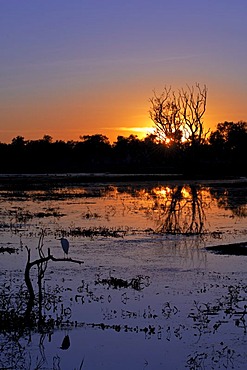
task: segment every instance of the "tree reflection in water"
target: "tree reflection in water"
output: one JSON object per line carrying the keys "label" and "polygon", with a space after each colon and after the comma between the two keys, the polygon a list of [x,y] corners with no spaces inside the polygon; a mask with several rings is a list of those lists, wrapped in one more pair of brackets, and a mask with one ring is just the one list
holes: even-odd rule
{"label": "tree reflection in water", "polygon": [[237,186],[227,187],[210,188],[210,192],[213,198],[216,199],[218,207],[226,210],[230,210],[235,217],[243,218],[247,217],[247,191],[246,186],[240,186],[240,184],[235,185]]}
{"label": "tree reflection in water", "polygon": [[[202,253],[198,241],[199,237],[181,237],[182,243],[176,241],[180,238],[173,235],[200,235],[211,230],[206,221],[206,214],[210,205],[211,209],[207,215],[207,221],[217,228],[214,216],[219,210],[216,206],[231,211],[233,216],[246,217],[247,192],[245,188],[228,187],[223,184],[208,186],[195,184],[187,185],[170,184],[161,186],[144,184],[82,188],[55,190],[50,194],[34,192],[33,199],[45,202],[58,201],[62,211],[56,206],[56,216],[66,215],[68,200],[73,199],[79,213],[73,213],[73,217],[79,214],[83,222],[74,226],[77,233],[73,235],[78,246],[89,244],[91,248],[84,250],[89,261],[93,261],[93,269],[89,263],[85,280],[75,280],[73,290],[66,290],[71,284],[69,278],[67,285],[60,279],[63,275],[56,269],[56,279],[51,283],[43,276],[52,273],[45,266],[59,260],[48,251],[53,242],[47,242],[47,249],[43,252],[43,233],[39,241],[37,250],[32,248],[32,255],[38,255],[36,260],[28,256],[27,269],[33,282],[35,298],[30,300],[30,292],[23,285],[19,291],[21,269],[11,276],[2,274],[3,282],[0,291],[0,368],[25,369],[39,369],[43,368],[62,369],[62,360],[75,348],[77,328],[82,328],[80,342],[85,338],[84,347],[87,362],[90,349],[90,338],[97,338],[95,345],[102,347],[100,336],[93,336],[96,331],[109,332],[118,333],[124,347],[126,332],[136,336],[136,352],[143,350],[140,334],[144,334],[146,339],[164,339],[173,346],[183,336],[184,343],[189,341],[195,327],[190,324],[179,333],[178,329],[182,328],[184,309],[184,303],[192,301],[192,294],[205,300],[205,293],[212,290],[212,281],[216,281],[217,295],[220,274],[211,272],[206,253]],[[224,322],[217,319],[214,327],[211,311],[205,311],[203,306],[197,305],[192,311],[190,318],[204,325],[200,319],[210,315],[211,324],[199,335],[206,334],[211,345],[208,329],[210,326],[215,329],[211,334],[215,334],[218,325]],[[232,312],[238,313],[240,309],[232,307],[236,310],[230,312],[235,330],[246,330],[244,319],[245,309],[237,322],[233,317]],[[130,259],[123,260],[123,267],[117,260],[121,254],[139,257],[143,249],[145,252],[138,263],[134,260],[133,267],[128,265]],[[23,208],[18,207],[18,218],[15,223],[26,221],[25,214],[41,218],[31,207],[28,214]],[[148,239],[145,232],[153,231],[154,220],[157,232],[172,234],[172,236]],[[201,349],[195,347],[195,354],[190,356],[187,364],[191,369],[198,365],[197,354],[201,354]],[[230,212],[219,212],[229,230],[233,224]],[[84,351],[75,359],[77,368],[84,368]],[[186,276],[187,291],[183,298],[180,285],[181,277]],[[143,271],[151,271],[152,284],[149,285],[149,275],[136,275],[136,266]],[[113,261],[117,265],[115,277],[108,275],[109,264]],[[102,268],[106,268],[106,278],[95,280],[94,272],[102,272]],[[181,311],[181,317],[169,318],[171,325],[167,326],[167,316],[176,314],[177,308]],[[187,283],[187,276],[191,277],[191,284],[199,280],[199,290],[194,290],[194,286]],[[146,292],[137,296],[137,289],[144,281]],[[117,223],[119,217],[122,222],[133,222],[134,234],[131,227]],[[147,215],[152,219],[152,223],[147,225],[142,219]],[[102,242],[103,237],[114,237],[114,242]],[[95,310],[96,314],[89,319],[84,314]],[[238,297],[243,301],[245,287],[240,286],[235,289],[243,289],[243,294]],[[52,217],[52,208],[47,208],[46,216]],[[15,249],[7,246],[5,250],[14,254]],[[106,347],[105,353],[112,353],[112,346]],[[225,316],[225,312],[220,305],[218,312]],[[61,218],[60,231],[66,229]],[[164,279],[172,282],[170,289],[167,281],[164,289]],[[178,298],[180,305],[176,306],[172,300]],[[204,265],[209,271],[208,276],[204,275]],[[203,284],[197,276],[205,276]],[[202,275],[198,275],[198,265],[202,270]],[[2,226],[7,224],[3,214]],[[31,232],[28,241],[33,240],[34,236]],[[146,307],[146,301],[150,302],[150,309]],[[87,237],[85,244],[79,240]],[[5,227],[8,233],[14,229]],[[165,299],[169,293],[171,302]],[[156,284],[159,290],[152,291]],[[158,351],[154,354],[162,359]],[[222,354],[220,359],[221,365],[224,359]],[[162,340],[162,350],[166,349]],[[80,318],[75,324],[74,318]],[[66,264],[70,261],[61,259]],[[121,275],[126,268],[126,275]],[[229,295],[232,300],[234,292]],[[140,227],[140,235],[136,235]],[[73,229],[69,229],[71,237]],[[95,255],[99,259],[94,262]],[[69,307],[63,304],[69,302]],[[121,249],[125,244],[126,250]],[[55,253],[56,249],[50,249]]]}
{"label": "tree reflection in water", "polygon": [[208,205],[203,198],[204,194],[202,189],[198,186],[194,185],[185,186],[179,185],[172,188],[157,188],[153,191],[156,197],[155,206],[155,210],[158,211],[159,215],[157,222],[157,232],[163,233],[192,235],[193,234],[202,234],[205,230],[205,222],[206,220],[205,209]]}

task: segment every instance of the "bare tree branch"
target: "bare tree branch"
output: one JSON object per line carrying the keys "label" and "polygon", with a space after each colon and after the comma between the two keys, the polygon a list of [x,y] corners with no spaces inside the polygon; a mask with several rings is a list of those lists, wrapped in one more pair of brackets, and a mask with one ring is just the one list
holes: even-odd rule
{"label": "bare tree branch", "polygon": [[204,114],[206,110],[207,96],[207,88],[205,84],[202,89],[197,82],[196,88],[187,86],[187,90],[183,89],[179,90],[180,113],[183,121],[183,127],[186,133],[186,136],[193,147],[197,144],[201,144],[204,142],[209,131],[204,132],[204,123],[202,119]]}
{"label": "bare tree branch", "polygon": [[176,96],[175,92],[171,90],[171,87],[165,87],[162,93],[158,96],[154,90],[154,95],[150,100],[151,104],[151,108],[149,112],[151,118],[155,125],[157,134],[160,140],[164,142],[167,146],[171,146],[181,144],[183,138],[189,142],[193,146],[202,144],[204,142],[209,131],[205,131],[203,119],[203,116],[206,110],[207,96],[207,88],[205,84],[202,88],[197,82],[196,85],[191,87],[187,85],[187,88],[178,90],[178,95]]}
{"label": "bare tree branch", "polygon": [[34,307],[35,295],[32,283],[30,277],[30,271],[33,266],[38,266],[38,289],[39,297],[38,295],[39,311],[39,321],[42,325],[42,299],[43,301],[42,292],[42,280],[44,277],[45,269],[46,271],[48,261],[61,262],[70,262],[80,264],[84,263],[83,261],[77,260],[70,258],[57,258],[53,256],[50,252],[50,248],[48,248],[48,254],[49,255],[45,256],[43,250],[43,245],[44,231],[42,231],[39,240],[38,246],[38,250],[40,258],[30,262],[30,249],[26,247],[28,255],[24,275],[25,281],[29,294],[29,300],[26,311],[25,315],[27,323],[31,323],[31,314]]}
{"label": "bare tree branch", "polygon": [[172,146],[172,145],[180,143],[182,136],[182,124],[180,120],[179,113],[180,109],[178,100],[174,92],[169,88],[165,87],[163,91],[159,97],[154,90],[154,96],[150,100],[151,103],[150,116],[156,127],[157,135],[159,139],[165,142],[167,146]]}

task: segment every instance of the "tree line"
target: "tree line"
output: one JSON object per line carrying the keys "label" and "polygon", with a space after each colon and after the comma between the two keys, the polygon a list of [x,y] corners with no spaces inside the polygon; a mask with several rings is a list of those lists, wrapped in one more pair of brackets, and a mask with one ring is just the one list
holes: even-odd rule
{"label": "tree line", "polygon": [[25,140],[23,136],[14,137],[10,144],[0,143],[0,154],[1,158],[0,167],[0,173],[34,173],[99,172],[122,173],[179,173],[191,175],[246,175],[247,141],[247,123],[243,121],[219,123],[215,131],[205,130],[203,118],[206,109],[207,93],[206,85],[201,88],[199,84],[194,87],[183,88],[176,93],[166,86],[161,95],[154,92],[154,96],[150,99],[150,117],[153,121],[155,130],[153,134],[148,134],[143,140],[134,135],[126,137],[120,135],[112,145],[106,135],[98,134],[81,136],[79,141],[71,141],[53,140],[51,136],[47,135],[38,140]]}
{"label": "tree line", "polygon": [[80,141],[66,141],[58,140],[53,142],[51,137],[47,135],[38,140],[26,140],[21,135],[13,138],[11,144],[0,143],[0,154],[1,158],[0,167],[0,173],[46,173],[53,172],[57,173],[74,172],[101,172],[124,173],[180,173],[194,175],[210,174],[215,175],[246,175],[247,141],[247,123],[241,121],[236,123],[232,122],[219,123],[216,130],[212,132],[207,140],[193,147],[186,141],[175,146],[167,145],[157,139],[157,135],[151,134],[141,140],[133,134],[128,137],[118,136],[117,141],[111,144],[106,136],[99,134],[82,136]]}

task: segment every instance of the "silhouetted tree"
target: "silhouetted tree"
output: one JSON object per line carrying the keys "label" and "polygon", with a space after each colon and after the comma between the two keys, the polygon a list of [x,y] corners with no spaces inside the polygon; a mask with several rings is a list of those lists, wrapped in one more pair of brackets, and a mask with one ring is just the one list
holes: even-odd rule
{"label": "silhouetted tree", "polygon": [[157,135],[153,134],[148,134],[143,140],[143,150],[145,154],[145,162],[149,167],[149,171],[151,171],[155,169],[159,169],[164,166],[165,166],[165,161],[167,152],[167,148],[159,141],[161,140],[157,140]]}
{"label": "silhouetted tree", "polygon": [[80,136],[81,142],[77,144],[75,150],[78,156],[78,160],[80,160],[80,164],[85,170],[94,171],[97,169],[102,171],[106,168],[110,158],[111,152],[111,146],[108,138],[101,134],[97,134],[93,135],[88,135]]}
{"label": "silhouetted tree", "polygon": [[43,137],[43,141],[50,143],[52,143],[53,139],[52,138],[50,135],[44,135]]}
{"label": "silhouetted tree", "polygon": [[[201,90],[199,85],[195,85],[198,90],[191,89],[179,91],[178,97],[167,88],[161,97],[155,96],[152,101],[154,122],[157,122],[156,133],[148,135],[141,140],[135,135],[117,137],[117,141],[111,145],[108,138],[101,134],[80,136],[80,141],[66,141],[58,140],[54,142],[50,135],[44,135],[42,139],[36,140],[26,140],[21,136],[16,136],[9,145],[0,143],[0,153],[1,157],[0,168],[1,173],[45,173],[52,172],[56,173],[75,172],[93,172],[152,173],[182,173],[192,176],[204,174],[246,174],[247,138],[247,123],[241,121],[236,123],[226,122],[218,124],[216,131],[211,133],[209,141],[205,140],[207,134],[204,130],[202,119],[205,109],[207,92],[205,87]],[[187,133],[187,142],[182,139],[182,129],[183,134]]]}
{"label": "silhouetted tree", "polygon": [[211,147],[210,152],[212,156],[212,162],[214,161],[222,168],[218,169],[233,174],[239,174],[246,175],[247,140],[247,123],[242,121],[236,122],[238,123],[224,121],[224,123],[219,123],[217,126],[217,130],[211,133],[209,141]]}
{"label": "silhouetted tree", "polygon": [[53,165],[54,169],[59,172],[73,172],[75,169],[72,155],[73,149],[76,144],[74,141],[65,142],[62,140],[56,140],[52,145],[51,147],[52,153],[51,153]]}
{"label": "silhouetted tree", "polygon": [[86,135],[80,136],[80,138],[84,143],[91,144],[97,148],[98,147],[108,145],[110,144],[109,140],[105,135],[99,134],[95,134],[93,135]]}
{"label": "silhouetted tree", "polygon": [[0,143],[0,159],[1,157],[0,166],[0,172],[5,173],[3,172],[8,172],[10,169],[10,164],[9,162],[10,158],[10,154],[9,145],[4,143]]}
{"label": "silhouetted tree", "polygon": [[13,137],[12,142],[9,146],[8,156],[9,166],[10,171],[17,172],[17,173],[21,171],[26,162],[26,146],[28,142],[24,140],[24,136],[18,136],[14,138]]}
{"label": "silhouetted tree", "polygon": [[153,96],[150,100],[151,103],[150,116],[155,125],[158,138],[162,141],[169,147],[180,144],[181,142],[183,131],[182,123],[180,115],[180,103],[173,90],[172,92],[170,88],[165,87],[163,92],[158,96],[155,91]]}
{"label": "silhouetted tree", "polygon": [[27,141],[25,141],[23,136],[16,136],[16,137],[12,139],[12,146],[18,148],[23,148],[25,146],[26,142]]}
{"label": "silhouetted tree", "polygon": [[203,117],[206,109],[207,95],[207,89],[205,84],[202,89],[198,83],[194,86],[179,90],[177,95],[171,89],[166,87],[160,96],[154,93],[154,97],[150,99],[151,105],[150,116],[155,124],[157,135],[167,146],[171,146],[181,144],[182,138],[186,139],[189,144],[193,147],[200,145],[205,142],[206,137],[209,131],[205,131]]}
{"label": "silhouetted tree", "polygon": [[211,133],[209,140],[210,144],[214,146],[229,149],[239,149],[245,147],[247,144],[247,123],[242,121],[236,122],[238,123],[224,121],[224,123],[218,123],[216,131]]}
{"label": "silhouetted tree", "polygon": [[131,135],[128,137],[118,136],[116,141],[113,145],[113,155],[114,161],[117,166],[121,165],[122,166],[122,170],[124,170],[132,172],[134,167],[137,165],[141,166],[140,165],[140,160],[142,153],[141,142],[136,135]]}
{"label": "silhouetted tree", "polygon": [[[44,135],[43,139],[35,140],[30,140],[26,145],[27,159],[25,160],[29,161],[25,163],[25,167],[28,169],[29,167],[31,172],[35,171],[36,172],[51,171],[52,169],[53,156],[52,155],[52,146],[51,139],[48,135]],[[27,164],[29,163],[30,165]]]}
{"label": "silhouetted tree", "polygon": [[130,161],[131,160],[129,152],[129,143],[131,139],[120,135],[118,136],[117,137],[117,141],[113,143],[114,152],[114,156],[117,161],[120,161],[126,163],[127,165]]}
{"label": "silhouetted tree", "polygon": [[187,90],[183,89],[179,90],[179,98],[178,98],[180,109],[180,114],[182,118],[183,124],[183,128],[185,132],[185,135],[190,144],[194,147],[200,145],[204,143],[209,131],[205,131],[203,119],[203,116],[206,110],[207,94],[207,88],[205,84],[202,89],[198,83],[197,83],[195,87],[191,87],[187,86]]}

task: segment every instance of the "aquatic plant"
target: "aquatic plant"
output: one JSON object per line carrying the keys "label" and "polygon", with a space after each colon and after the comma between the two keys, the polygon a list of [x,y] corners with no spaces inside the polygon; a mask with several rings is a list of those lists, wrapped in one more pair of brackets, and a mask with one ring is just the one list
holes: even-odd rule
{"label": "aquatic plant", "polygon": [[150,280],[149,276],[142,276],[140,275],[135,278],[129,279],[131,280],[126,280],[119,278],[118,278],[111,276],[108,278],[100,279],[99,275],[97,279],[95,282],[96,286],[98,284],[106,285],[115,289],[127,288],[131,288],[138,291],[142,290],[150,284]]}

